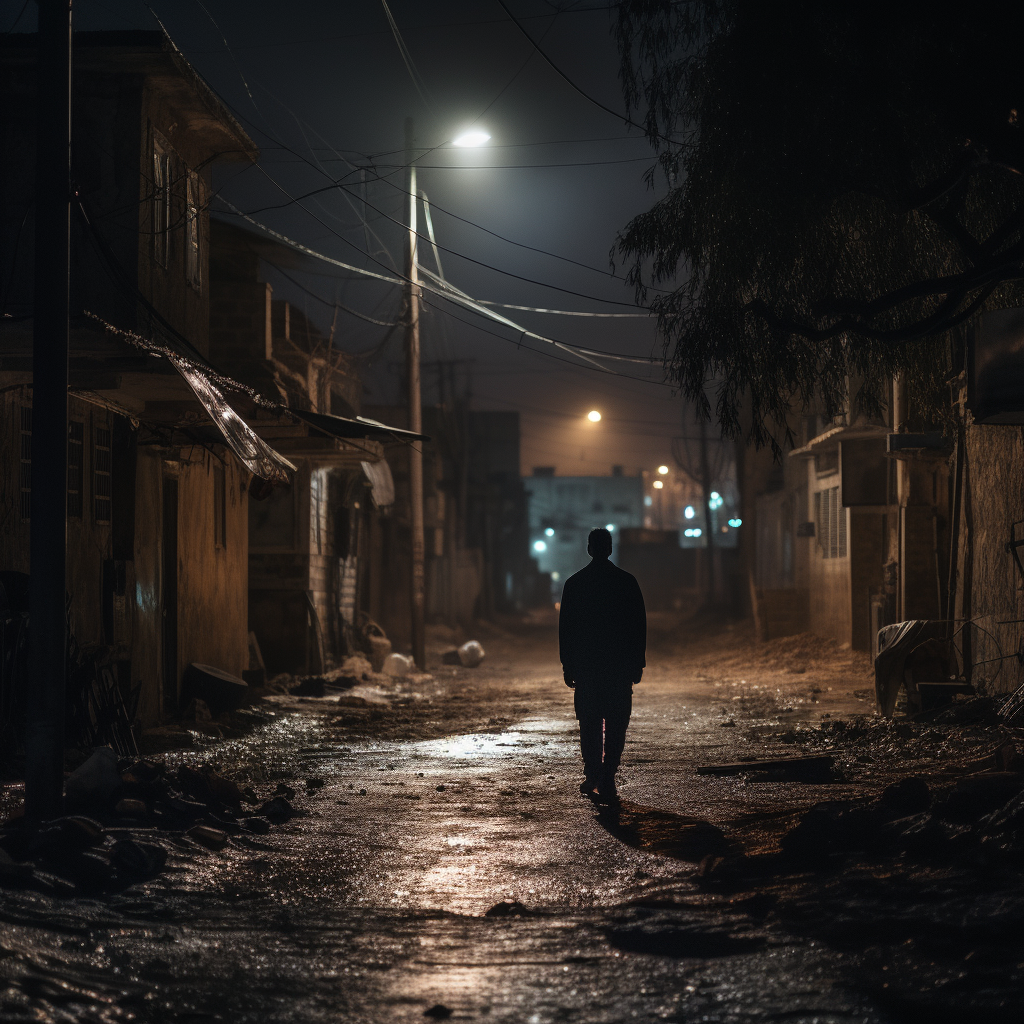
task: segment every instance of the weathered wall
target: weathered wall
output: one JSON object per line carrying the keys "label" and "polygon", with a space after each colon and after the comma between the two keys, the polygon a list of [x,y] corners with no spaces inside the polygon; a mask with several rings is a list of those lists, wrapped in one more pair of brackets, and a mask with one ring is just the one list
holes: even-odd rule
{"label": "weathered wall", "polygon": [[873,638],[871,624],[871,598],[883,588],[883,567],[888,540],[885,513],[853,508],[849,513],[850,590],[851,612],[851,633],[849,638],[855,650],[873,651]]}
{"label": "weathered wall", "polygon": [[[179,581],[178,634],[179,672],[193,662],[209,664],[239,676],[248,666],[248,596],[247,583],[248,537],[246,474],[231,455],[223,463],[211,452],[192,450],[191,461],[182,460],[179,473],[178,532]],[[225,495],[225,544],[218,544],[215,539],[214,509],[215,468],[224,466]]]}
{"label": "weathered wall", "polygon": [[[978,626],[969,630],[975,683],[988,683],[999,692],[1007,692],[1024,682],[1024,669],[1015,656],[1024,634],[1024,595],[1021,576],[1007,547],[1012,525],[1016,523],[1016,537],[1021,537],[1024,517],[1024,429],[1017,426],[968,426],[966,434],[966,460],[959,542],[957,617],[974,619]],[[1017,551],[1024,558],[1024,548]]]}
{"label": "weathered wall", "polygon": [[132,662],[132,679],[142,682],[139,711],[143,726],[156,725],[161,716],[161,696],[163,691],[161,618],[162,606],[162,460],[159,454],[141,451],[138,458],[136,476],[136,516],[134,586],[132,600],[134,640]]}

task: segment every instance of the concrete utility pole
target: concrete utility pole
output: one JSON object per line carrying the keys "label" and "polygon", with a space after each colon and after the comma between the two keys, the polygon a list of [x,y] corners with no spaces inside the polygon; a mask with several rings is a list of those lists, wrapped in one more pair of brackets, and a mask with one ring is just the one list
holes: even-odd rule
{"label": "concrete utility pole", "polygon": [[68,416],[67,405],[69,345],[70,204],[71,190],[70,134],[71,122],[71,0],[38,0],[38,15],[33,376],[31,460],[29,682],[25,744],[26,762],[25,815],[39,820],[59,816],[63,805],[64,730],[66,675],[66,503]]}
{"label": "concrete utility pole", "polygon": [[[422,432],[420,369],[419,304],[420,295],[417,265],[417,183],[414,148],[414,127],[412,118],[406,118],[405,125],[408,206],[408,234],[406,250],[406,341],[409,429],[417,434]],[[413,658],[418,668],[425,669],[423,472],[421,441],[412,441],[409,446],[410,523],[411,527],[411,625]]]}

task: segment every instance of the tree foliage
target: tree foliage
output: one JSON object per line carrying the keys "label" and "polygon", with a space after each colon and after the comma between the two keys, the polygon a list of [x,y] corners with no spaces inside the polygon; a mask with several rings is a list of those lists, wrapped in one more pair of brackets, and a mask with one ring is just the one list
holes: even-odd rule
{"label": "tree foliage", "polygon": [[669,186],[665,196],[627,225],[617,243],[639,295],[647,299],[646,281],[674,286],[649,301],[659,316],[671,372],[685,395],[702,403],[707,380],[718,381],[718,414],[728,432],[738,431],[741,401],[753,412],[752,441],[777,443],[793,402],[818,403],[831,416],[842,409],[849,375],[863,381],[861,401],[877,401],[888,375],[948,374],[951,339],[980,309],[1014,302],[1024,263],[1024,152],[1024,78],[1018,70],[1024,7],[989,2],[956,5],[910,0],[885,5],[852,0],[626,0],[616,7],[622,83],[630,114],[642,119]]}

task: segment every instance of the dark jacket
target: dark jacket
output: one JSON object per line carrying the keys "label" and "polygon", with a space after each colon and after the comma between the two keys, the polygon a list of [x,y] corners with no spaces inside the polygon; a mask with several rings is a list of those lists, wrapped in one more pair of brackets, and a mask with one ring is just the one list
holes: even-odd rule
{"label": "dark jacket", "polygon": [[563,587],[559,618],[560,659],[565,673],[575,681],[607,680],[638,681],[645,663],[646,633],[646,613],[642,594],[635,577],[602,558],[594,558],[590,564],[567,579]]}

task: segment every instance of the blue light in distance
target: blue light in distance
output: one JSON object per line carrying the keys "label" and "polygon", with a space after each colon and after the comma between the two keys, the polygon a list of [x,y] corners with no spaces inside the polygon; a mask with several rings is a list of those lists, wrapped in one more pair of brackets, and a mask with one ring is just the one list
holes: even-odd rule
{"label": "blue light in distance", "polygon": [[546,551],[548,545],[542,540],[536,540],[533,545],[534,550],[539,553]]}
{"label": "blue light in distance", "polygon": [[553,537],[555,532],[554,529],[550,527],[544,530],[546,537]]}
{"label": "blue light in distance", "polygon": [[684,517],[689,520],[694,518],[695,514],[695,510],[693,506],[689,505],[684,508]]}
{"label": "blue light in distance", "polygon": [[742,524],[742,519],[738,518],[733,518],[728,521],[728,525],[733,528],[739,528]]}

